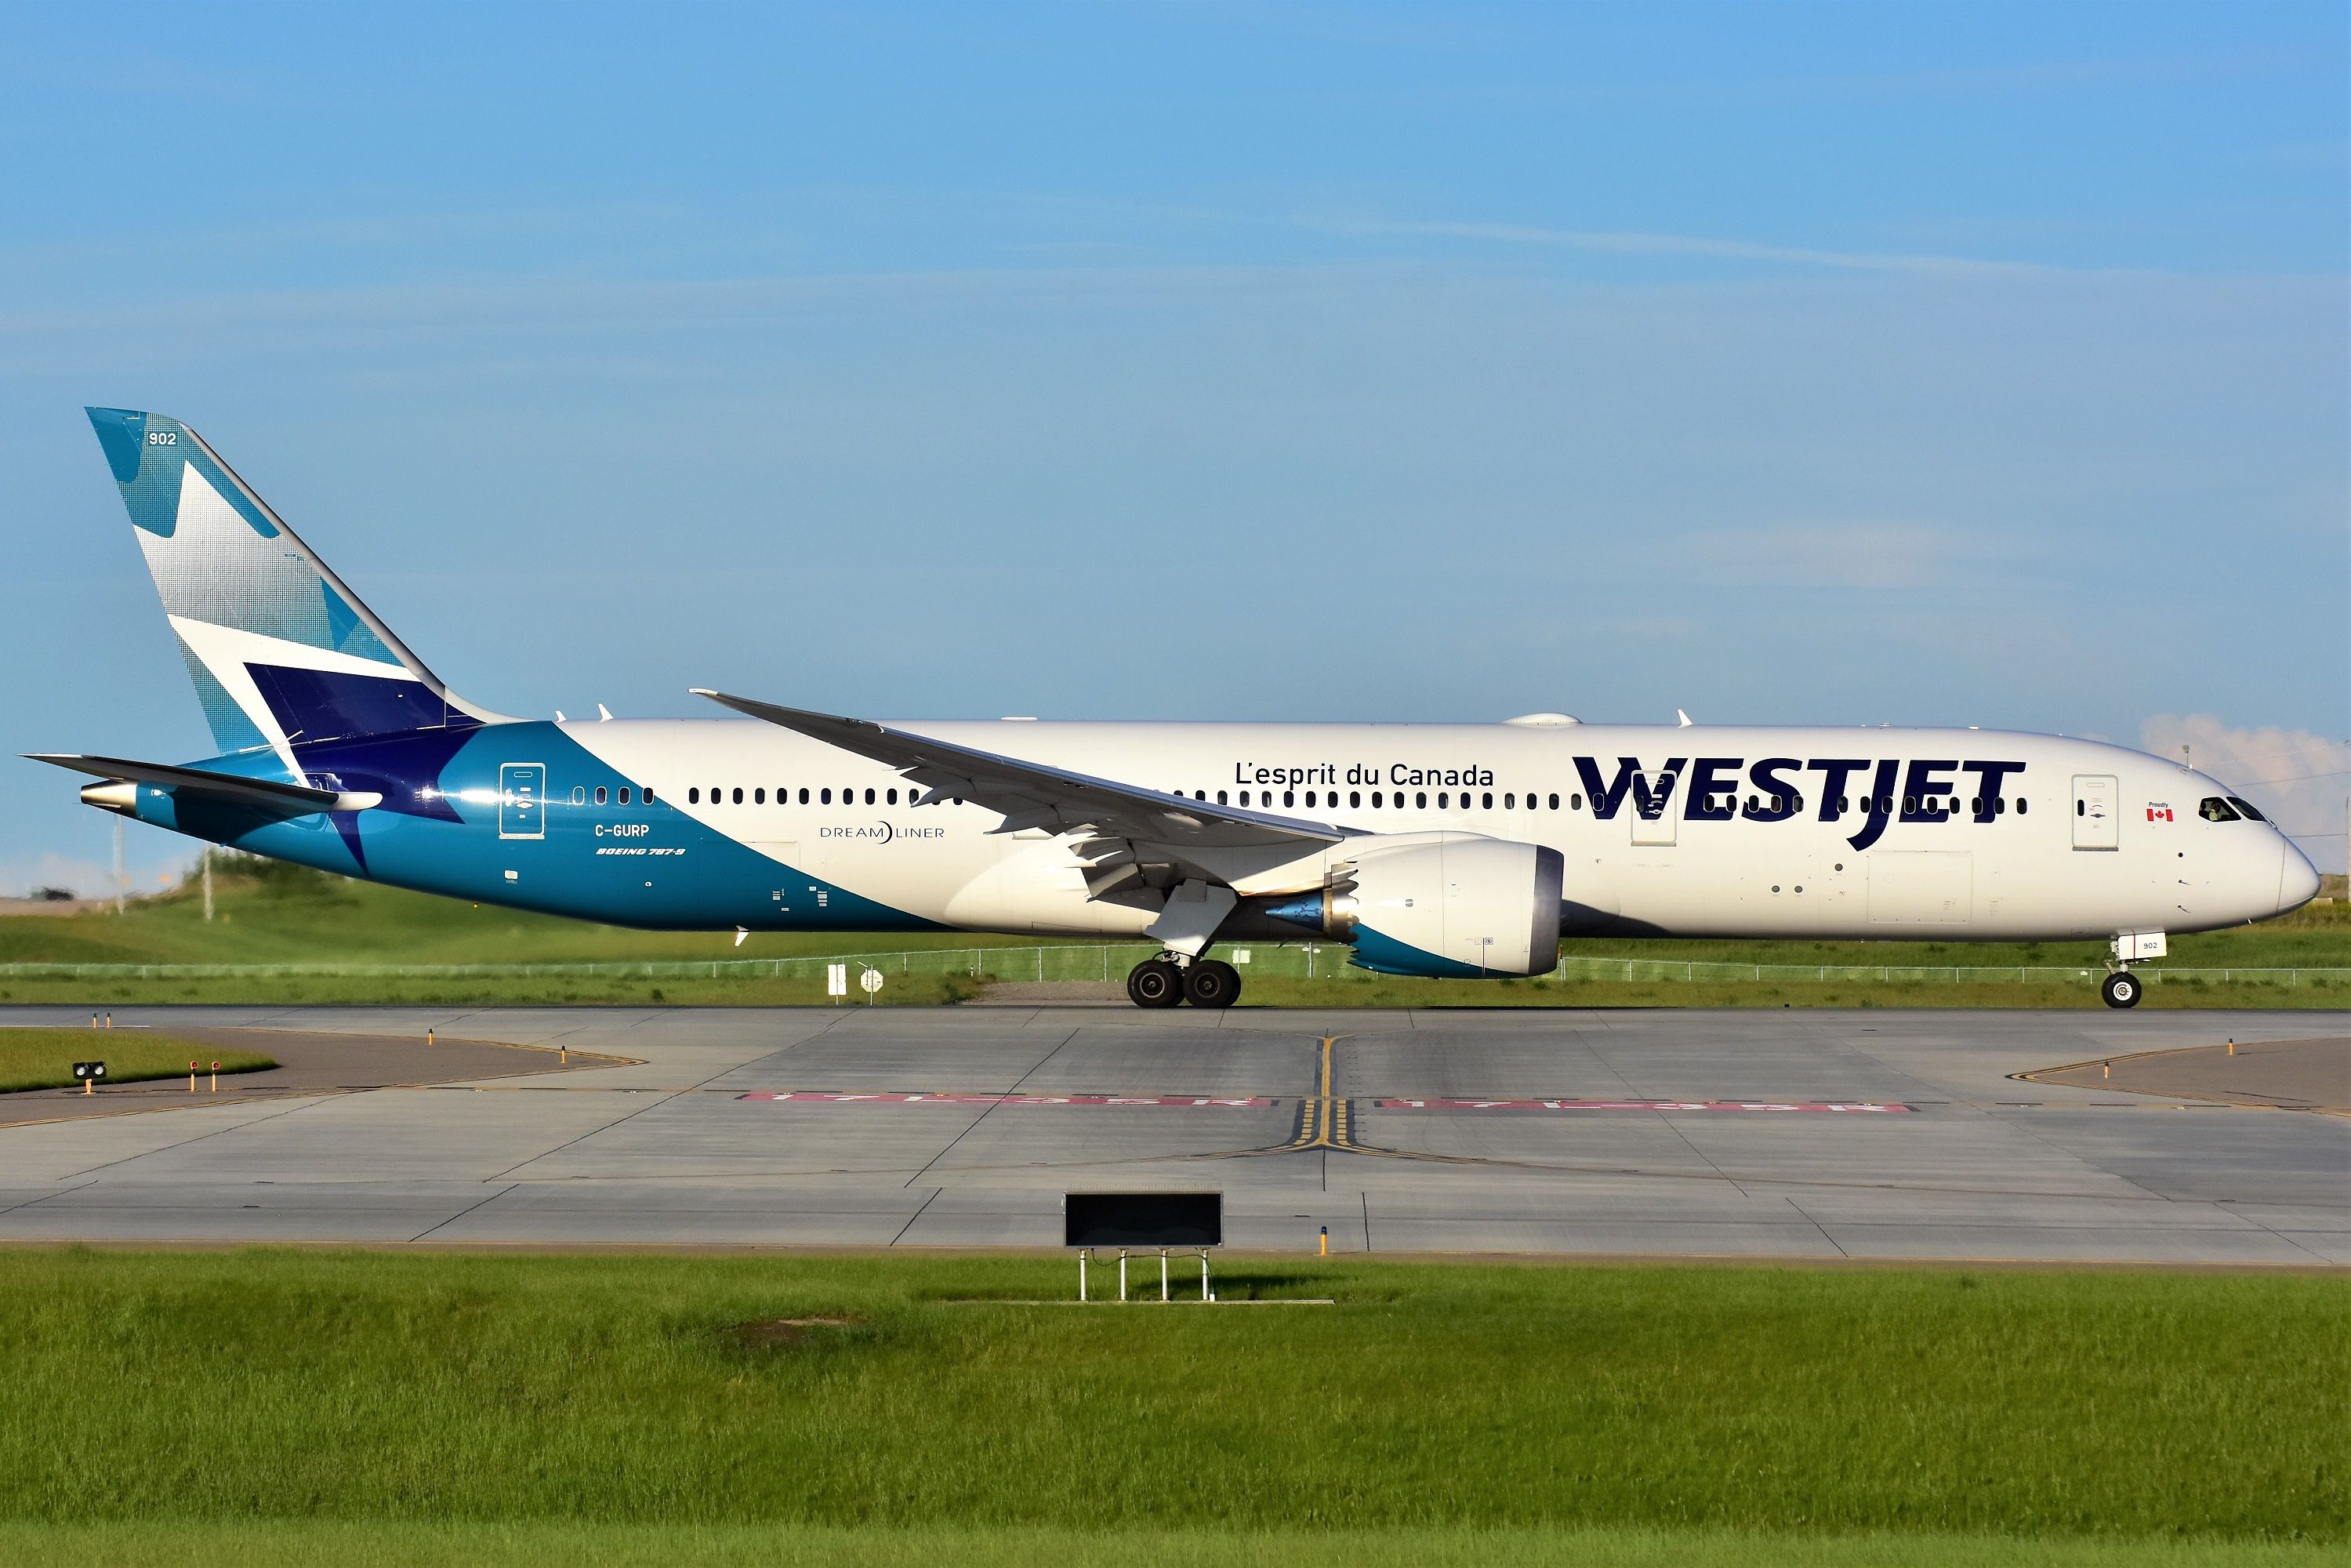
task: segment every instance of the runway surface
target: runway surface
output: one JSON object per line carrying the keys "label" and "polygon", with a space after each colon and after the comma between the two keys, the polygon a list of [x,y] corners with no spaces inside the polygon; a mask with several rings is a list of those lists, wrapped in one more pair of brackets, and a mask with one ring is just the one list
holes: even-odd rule
{"label": "runway surface", "polygon": [[[1143,1013],[1125,1007],[923,1009],[495,1009],[220,1008],[117,1009],[117,1025],[268,1030],[565,1047],[624,1061],[468,1082],[483,1052],[452,1049],[443,1082],[404,1053],[395,1086],[310,1090],[293,1078],[248,1098],[122,1094],[103,1116],[0,1126],[0,1240],[275,1241],[516,1245],[1054,1247],[1065,1190],[1221,1189],[1233,1247],[1311,1251],[1325,1225],[1334,1251],[2108,1261],[2351,1266],[2351,1121],[2338,1115],[2122,1092],[2098,1082],[2017,1082],[2010,1074],[2173,1048],[2351,1036],[2345,1013],[1544,1010]],[[0,1008],[0,1024],[86,1022],[69,1009]]]}

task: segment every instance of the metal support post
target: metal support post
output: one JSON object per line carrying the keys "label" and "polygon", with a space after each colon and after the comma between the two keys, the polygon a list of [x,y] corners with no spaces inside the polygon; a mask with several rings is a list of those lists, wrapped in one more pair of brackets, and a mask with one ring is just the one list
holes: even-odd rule
{"label": "metal support post", "polygon": [[1127,1266],[1128,1254],[1125,1249],[1121,1249],[1119,1255],[1119,1299],[1123,1303],[1128,1300]]}
{"label": "metal support post", "polygon": [[1215,1299],[1211,1287],[1209,1252],[1204,1248],[1200,1253],[1201,1273],[1201,1298],[1204,1302],[1212,1302]]}
{"label": "metal support post", "polygon": [[1168,1251],[1163,1248],[1160,1252],[1162,1299],[1163,1302],[1170,1300]]}
{"label": "metal support post", "polygon": [[1087,1268],[1091,1249],[1081,1249],[1079,1255],[1079,1301],[1083,1302],[1088,1300]]}

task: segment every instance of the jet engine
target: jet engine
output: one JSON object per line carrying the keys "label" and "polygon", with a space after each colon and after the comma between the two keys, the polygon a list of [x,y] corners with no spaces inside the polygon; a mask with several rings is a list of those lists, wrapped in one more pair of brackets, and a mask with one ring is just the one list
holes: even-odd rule
{"label": "jet engine", "polygon": [[1332,884],[1315,893],[1268,899],[1252,913],[1270,922],[1353,945],[1353,964],[1374,972],[1435,977],[1494,977],[1541,975],[1556,967],[1562,917],[1563,860],[1558,852],[1541,846],[1468,835],[1448,835],[1438,841],[1360,850]]}

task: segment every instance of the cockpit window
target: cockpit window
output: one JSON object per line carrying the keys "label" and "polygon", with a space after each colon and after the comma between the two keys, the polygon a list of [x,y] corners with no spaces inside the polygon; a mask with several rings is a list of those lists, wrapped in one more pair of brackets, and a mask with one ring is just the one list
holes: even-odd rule
{"label": "cockpit window", "polygon": [[2265,816],[2243,799],[2231,796],[2228,800],[2244,818],[2256,821],[2267,821]]}
{"label": "cockpit window", "polygon": [[2222,798],[2204,798],[2199,806],[2199,813],[2204,820],[2216,822],[2240,821],[2239,813]]}

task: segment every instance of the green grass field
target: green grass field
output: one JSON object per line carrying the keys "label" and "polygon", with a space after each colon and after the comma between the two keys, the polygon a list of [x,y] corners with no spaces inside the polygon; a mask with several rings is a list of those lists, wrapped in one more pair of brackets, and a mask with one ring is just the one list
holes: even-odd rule
{"label": "green grass field", "polygon": [[249,1051],[226,1051],[145,1030],[26,1029],[0,1029],[0,1092],[70,1085],[75,1082],[70,1067],[77,1061],[104,1061],[110,1083],[185,1076],[191,1060],[201,1061],[208,1072],[215,1061],[223,1075],[277,1066],[271,1058]]}
{"label": "green grass field", "polygon": [[[981,947],[1001,951],[1007,974],[1024,967],[1015,950],[1068,945],[971,936],[756,935],[737,949],[730,934],[643,933],[433,897],[262,862],[218,882],[218,918],[207,924],[193,892],[138,903],[122,914],[0,918],[0,963],[169,964],[533,965],[764,959],[853,952],[898,954]],[[2036,977],[2032,983],[1779,978],[1752,981],[1581,978],[1514,983],[1432,982],[1367,976],[1327,954],[1317,979],[1252,968],[1245,995],[1248,1004],[1377,1006],[1760,1006],[2098,1007],[2090,979]],[[30,977],[0,974],[0,1000],[122,1005],[135,1002],[822,1004],[820,976],[721,972],[660,976],[300,976]],[[1776,966],[2018,966],[2099,972],[2104,945],[1588,940],[1568,945],[1575,956]],[[2351,904],[2321,904],[2262,925],[2174,938],[2170,966],[2211,968],[2351,967]],[[2166,981],[2150,985],[2146,1006],[2351,1007],[2351,978],[2287,985],[2262,979]],[[893,974],[881,998],[886,1006],[962,1000],[977,988],[963,975]],[[1117,979],[1134,953],[1103,969]]]}
{"label": "green grass field", "polygon": [[1069,1293],[1065,1259],[539,1257],[257,1251],[160,1255],[75,1249],[0,1252],[0,1550],[13,1562],[308,1561],[1014,1563],[1109,1553],[1178,1563],[2243,1563],[2340,1561],[2351,1538],[2351,1381],[2341,1375],[2351,1302],[2338,1278],[2195,1274],[1429,1265],[1230,1260],[1225,1298],[1335,1297],[1330,1308],[990,1305]]}

